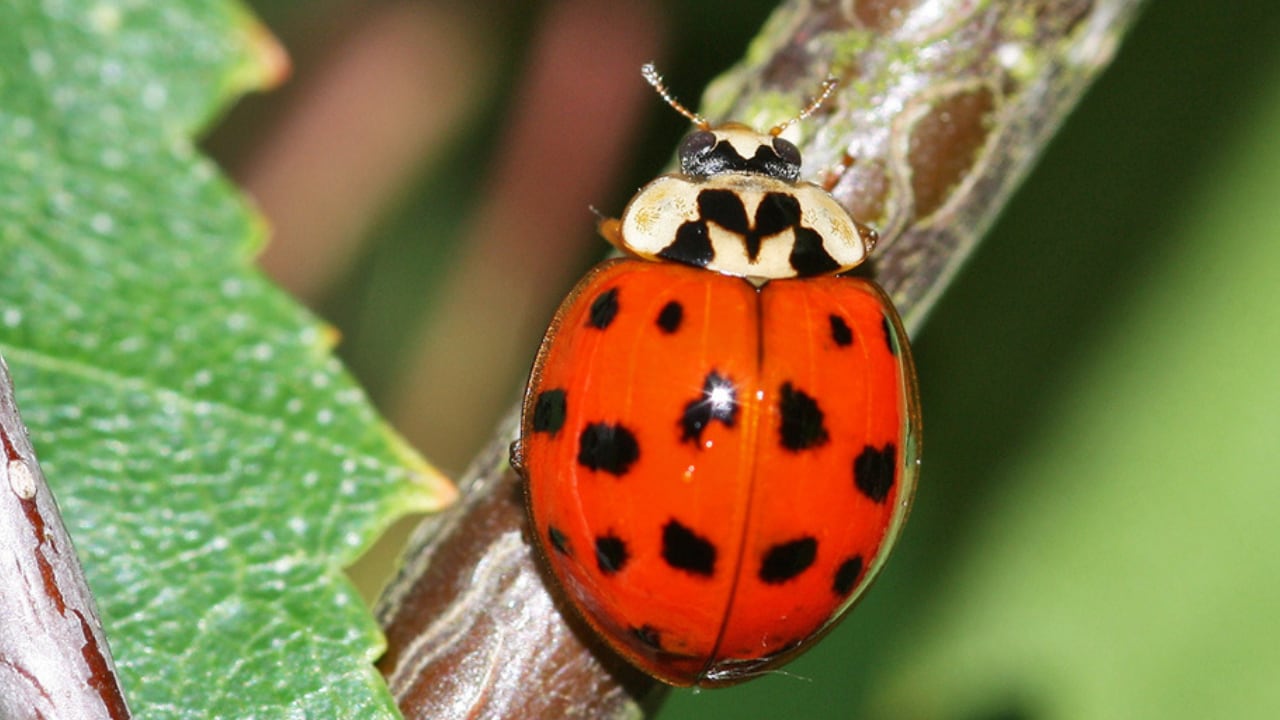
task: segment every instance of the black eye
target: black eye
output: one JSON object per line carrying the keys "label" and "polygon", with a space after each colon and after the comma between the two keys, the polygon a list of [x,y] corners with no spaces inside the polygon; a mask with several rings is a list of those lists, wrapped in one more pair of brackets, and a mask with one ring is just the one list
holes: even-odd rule
{"label": "black eye", "polygon": [[698,159],[713,149],[717,142],[717,138],[711,131],[698,130],[689,134],[682,142],[678,152],[681,165],[687,171],[692,166],[696,166]]}
{"label": "black eye", "polygon": [[801,164],[801,156],[797,147],[789,141],[779,136],[773,137],[773,148],[783,162],[789,166],[793,166],[798,169]]}

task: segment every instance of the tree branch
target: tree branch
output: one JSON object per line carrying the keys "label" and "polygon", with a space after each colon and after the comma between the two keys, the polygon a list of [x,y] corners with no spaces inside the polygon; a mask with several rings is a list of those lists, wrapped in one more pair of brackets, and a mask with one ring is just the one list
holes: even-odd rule
{"label": "tree branch", "polygon": [[[892,294],[910,330],[917,330],[938,295],[983,234],[1062,119],[1109,60],[1140,5],[1140,0],[1014,0],[999,2],[793,0],[779,7],[744,62],[711,86],[703,112],[712,121],[733,118],[761,128],[786,120],[831,72],[842,81],[836,95],[799,127],[807,173],[826,183],[857,219],[880,229],[881,241],[868,272]],[[390,646],[380,665],[407,718],[485,717],[490,718],[636,717],[663,692],[592,640],[571,611],[557,601],[527,539],[520,483],[505,462],[516,424],[509,420],[460,483],[466,499],[448,512],[425,521],[412,542],[408,563],[380,602],[379,613]]]}
{"label": "tree branch", "polygon": [[10,720],[45,718],[74,718],[78,720],[123,720],[130,717],[96,607],[71,542],[44,477],[15,404],[12,381],[6,364],[0,357],[0,442],[5,456],[0,460],[0,717]]}

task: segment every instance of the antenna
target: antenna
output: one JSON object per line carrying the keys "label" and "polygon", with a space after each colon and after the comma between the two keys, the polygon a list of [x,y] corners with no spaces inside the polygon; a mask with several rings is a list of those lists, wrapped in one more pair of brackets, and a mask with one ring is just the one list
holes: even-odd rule
{"label": "antenna", "polygon": [[822,84],[819,94],[796,116],[771,128],[769,134],[777,137],[790,126],[808,117],[820,107],[830,96],[838,84],[838,79],[830,73]]}
{"label": "antenna", "polygon": [[673,97],[667,88],[661,76],[656,69],[653,63],[649,62],[643,65],[641,71],[644,78],[658,93],[667,104],[680,114],[687,118],[702,130],[707,130],[710,126],[709,122],[701,116],[689,110]]}

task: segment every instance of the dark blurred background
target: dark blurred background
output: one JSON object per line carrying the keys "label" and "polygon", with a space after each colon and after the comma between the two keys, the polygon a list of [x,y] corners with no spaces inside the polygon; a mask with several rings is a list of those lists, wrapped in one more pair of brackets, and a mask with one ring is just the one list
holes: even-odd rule
{"label": "dark blurred background", "polygon": [[[1280,9],[1270,0],[1151,2],[1114,63],[1073,115],[987,240],[941,301],[915,343],[925,410],[926,462],[916,509],[895,559],[863,605],[814,651],[778,675],[736,689],[674,694],[661,718],[939,718],[958,719],[1280,717],[1280,362],[1280,80]],[[456,475],[515,401],[543,327],[563,293],[607,247],[594,235],[592,207],[616,215],[632,192],[664,167],[688,123],[664,106],[639,79],[639,64],[655,59],[678,97],[695,106],[702,87],[742,55],[773,4],[750,1],[365,2],[253,3],[293,59],[292,78],[275,93],[245,98],[210,134],[205,146],[257,202],[274,231],[262,268],[341,332],[340,354],[393,424],[435,463]],[[385,559],[355,573],[372,595],[385,571]]]}

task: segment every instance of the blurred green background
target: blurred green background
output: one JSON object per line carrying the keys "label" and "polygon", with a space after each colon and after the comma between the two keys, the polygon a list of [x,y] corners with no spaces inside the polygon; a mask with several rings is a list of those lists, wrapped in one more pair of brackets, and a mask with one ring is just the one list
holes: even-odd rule
{"label": "blurred green background", "polygon": [[[675,692],[659,718],[942,718],[960,720],[1280,717],[1280,10],[1271,0],[1151,2],[1110,69],[1084,99],[986,241],[941,300],[915,343],[925,410],[925,465],[915,511],[894,559],[862,605],[817,648],[778,675],[728,690]],[[584,80],[555,85],[555,42],[595,42],[658,61],[678,95],[694,104],[699,88],[738,57],[769,11],[768,3],[692,1],[650,4],[578,0],[551,4],[435,3],[406,12],[427,14],[420,46],[447,54],[432,66],[410,52],[401,61],[421,64],[422,85],[449,80],[420,103],[437,130],[415,155],[400,148],[404,168],[355,223],[322,195],[280,200],[272,188],[297,186],[314,168],[273,176],[271,157],[323,115],[324,101],[353,104],[331,89],[378,12],[401,12],[411,4],[266,3],[258,10],[295,58],[296,79],[273,97],[249,99],[214,130],[207,146],[259,198],[282,238],[289,236],[288,207],[354,238],[319,277],[302,272],[322,254],[301,230],[263,263],[345,334],[341,352],[400,428],[446,468],[459,469],[514,399],[543,322],[575,274],[603,252],[584,209],[542,228],[552,201],[507,210],[493,198],[527,198],[587,173],[594,181],[569,202],[617,213],[628,193],[664,165],[685,123],[643,93],[605,101]],[[524,186],[501,160],[541,135],[518,124],[534,116],[558,119],[548,133],[578,133],[574,121],[599,119],[616,136],[617,154],[581,135],[595,162],[583,162],[565,149],[521,163],[534,179]],[[340,132],[376,132],[377,103],[356,96],[354,116],[335,123]],[[356,64],[354,87],[372,87],[386,66]],[[638,65],[595,48],[601,67]],[[442,28],[468,41],[455,48],[431,37]],[[488,317],[521,322],[517,329],[493,329]],[[538,97],[554,100],[551,110],[531,108]],[[641,84],[629,73],[613,83]]]}

